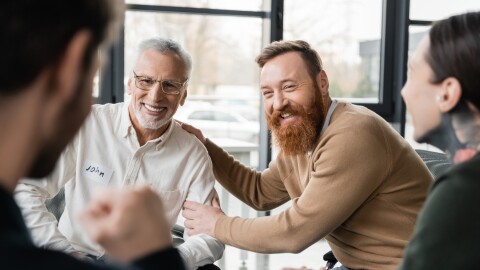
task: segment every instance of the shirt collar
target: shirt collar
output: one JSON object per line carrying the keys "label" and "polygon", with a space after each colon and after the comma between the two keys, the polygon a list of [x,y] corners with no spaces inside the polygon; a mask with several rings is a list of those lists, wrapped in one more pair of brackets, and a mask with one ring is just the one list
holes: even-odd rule
{"label": "shirt collar", "polygon": [[129,114],[128,108],[130,104],[130,102],[124,102],[121,113],[121,121],[119,129],[121,136],[125,138],[129,135],[131,130],[134,131]]}
{"label": "shirt collar", "polygon": [[324,121],[322,129],[320,134],[323,134],[328,127],[330,123],[330,122],[333,112],[335,109],[337,105],[337,100],[333,100],[327,112],[327,114]]}
{"label": "shirt collar", "polygon": [[156,150],[160,150],[161,146],[170,138],[176,125],[177,125],[176,121],[172,118],[170,121],[170,123],[168,129],[158,138],[151,141],[156,143]]}

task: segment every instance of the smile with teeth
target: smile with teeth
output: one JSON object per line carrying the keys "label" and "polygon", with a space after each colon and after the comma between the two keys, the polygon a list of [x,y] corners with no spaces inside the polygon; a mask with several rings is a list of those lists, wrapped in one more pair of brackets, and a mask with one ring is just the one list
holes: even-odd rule
{"label": "smile with teeth", "polygon": [[283,113],[279,116],[281,116],[281,118],[285,119],[293,116],[293,114],[289,113]]}
{"label": "smile with teeth", "polygon": [[143,103],[144,106],[148,111],[153,112],[160,112],[164,110],[166,109],[163,107],[158,107],[149,105],[145,103]]}

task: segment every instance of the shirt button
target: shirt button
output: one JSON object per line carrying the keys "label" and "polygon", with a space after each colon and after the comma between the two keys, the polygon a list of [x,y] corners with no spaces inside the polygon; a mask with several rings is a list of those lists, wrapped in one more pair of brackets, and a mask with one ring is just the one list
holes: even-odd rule
{"label": "shirt button", "polygon": [[129,186],[133,185],[134,182],[133,179],[129,178],[128,177],[127,184]]}

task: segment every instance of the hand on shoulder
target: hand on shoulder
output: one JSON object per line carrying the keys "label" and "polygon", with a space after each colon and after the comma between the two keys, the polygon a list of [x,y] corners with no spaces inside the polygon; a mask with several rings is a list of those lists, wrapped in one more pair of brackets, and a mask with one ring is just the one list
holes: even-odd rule
{"label": "hand on shoulder", "polygon": [[194,135],[204,144],[206,144],[206,138],[200,130],[186,123],[176,120],[184,130]]}

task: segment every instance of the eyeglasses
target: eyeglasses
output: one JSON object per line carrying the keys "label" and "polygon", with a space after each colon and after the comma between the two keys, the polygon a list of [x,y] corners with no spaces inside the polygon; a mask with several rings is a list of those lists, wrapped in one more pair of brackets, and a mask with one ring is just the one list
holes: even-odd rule
{"label": "eyeglasses", "polygon": [[163,93],[173,95],[178,95],[188,82],[188,79],[183,82],[184,83],[170,80],[156,80],[150,77],[144,76],[139,76],[133,71],[135,82],[136,87],[142,90],[146,91],[150,91],[157,83],[157,81],[160,85]]}

